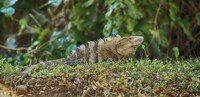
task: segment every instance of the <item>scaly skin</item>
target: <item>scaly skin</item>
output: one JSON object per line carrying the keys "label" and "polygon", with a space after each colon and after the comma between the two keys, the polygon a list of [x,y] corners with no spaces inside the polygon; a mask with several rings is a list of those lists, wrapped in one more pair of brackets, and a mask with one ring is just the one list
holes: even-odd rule
{"label": "scaly skin", "polygon": [[17,84],[25,78],[28,74],[31,71],[44,66],[59,65],[69,65],[73,66],[80,65],[90,65],[98,62],[102,62],[107,60],[110,59],[114,61],[118,60],[123,59],[133,58],[138,47],[139,46],[141,45],[143,41],[143,37],[139,36],[129,36],[125,37],[111,37],[103,39],[99,39],[98,41],[92,41],[87,43],[87,44],[79,46],[76,50],[71,53],[67,58],[63,58],[55,60],[45,61],[47,62],[41,62],[37,64],[33,65],[24,71],[21,77],[16,83]]}

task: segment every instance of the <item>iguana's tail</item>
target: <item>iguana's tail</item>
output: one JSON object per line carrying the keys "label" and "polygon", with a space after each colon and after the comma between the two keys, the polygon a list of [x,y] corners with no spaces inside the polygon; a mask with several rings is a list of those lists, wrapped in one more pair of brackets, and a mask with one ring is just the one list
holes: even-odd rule
{"label": "iguana's tail", "polygon": [[62,65],[60,64],[64,65],[68,63],[69,61],[69,59],[67,58],[62,58],[60,59],[52,60],[44,62],[36,63],[38,64],[33,65],[27,69],[22,73],[22,75],[17,82],[16,82],[14,87],[20,83],[23,79],[27,77],[28,73],[38,68],[45,66],[58,65]]}

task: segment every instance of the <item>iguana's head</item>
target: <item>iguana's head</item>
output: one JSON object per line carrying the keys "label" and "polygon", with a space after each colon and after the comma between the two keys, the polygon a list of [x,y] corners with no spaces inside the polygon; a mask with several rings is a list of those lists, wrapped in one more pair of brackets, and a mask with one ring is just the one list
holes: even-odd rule
{"label": "iguana's head", "polygon": [[126,37],[122,37],[118,42],[116,48],[117,53],[118,53],[123,56],[126,57],[134,56],[135,54],[136,49],[141,45],[144,39],[142,36],[130,36]]}

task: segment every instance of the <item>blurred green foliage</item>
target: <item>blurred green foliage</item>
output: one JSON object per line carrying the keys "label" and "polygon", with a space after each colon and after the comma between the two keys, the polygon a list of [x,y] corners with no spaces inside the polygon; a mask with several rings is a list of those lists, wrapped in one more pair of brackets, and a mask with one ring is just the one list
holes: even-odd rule
{"label": "blurred green foliage", "polygon": [[13,5],[18,1],[16,0],[5,0],[2,5],[3,5],[0,10],[0,12],[5,14],[6,16],[10,16],[14,14],[15,13],[15,9],[11,6]]}
{"label": "blurred green foliage", "polygon": [[[144,36],[145,40],[144,42],[145,52],[142,50],[137,53],[142,57],[149,55],[150,58],[159,58],[174,57],[172,53],[175,53],[175,58],[179,57],[179,55],[192,56],[200,56],[199,48],[200,42],[199,36],[200,16],[200,8],[198,5],[200,2],[194,0],[190,1],[176,0],[155,0],[151,1],[147,0],[79,0],[45,0],[41,1],[37,0],[6,0],[3,2],[1,1],[0,5],[1,12],[0,17],[0,43],[15,50],[0,48],[1,57],[5,57],[10,62],[12,62],[16,65],[20,64],[21,65],[29,64],[31,61],[36,62],[39,60],[46,60],[65,57],[74,49],[79,45],[88,41],[94,40],[105,37],[119,35],[123,36],[136,35]],[[28,48],[25,51],[19,50],[20,47]],[[175,52],[172,48],[177,47]]]}

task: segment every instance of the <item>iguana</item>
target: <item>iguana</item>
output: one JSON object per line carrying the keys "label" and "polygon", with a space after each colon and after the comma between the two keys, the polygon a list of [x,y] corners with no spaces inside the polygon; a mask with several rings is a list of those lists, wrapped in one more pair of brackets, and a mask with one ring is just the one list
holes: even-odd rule
{"label": "iguana", "polygon": [[67,58],[63,58],[55,60],[51,60],[49,61],[43,62],[33,65],[24,71],[21,77],[16,83],[17,83],[23,80],[28,74],[28,73],[37,68],[39,68],[43,66],[54,65],[65,65],[65,64],[74,66],[79,65],[88,65],[88,66],[94,63],[106,61],[106,60],[110,59],[115,61],[116,60],[125,59],[134,57],[136,50],[141,44],[143,41],[143,37],[141,36],[131,36],[123,37],[117,36],[119,37],[111,37],[103,39],[99,39],[98,41],[93,41],[89,42],[84,45],[80,45],[76,50],[72,51],[72,52]]}

